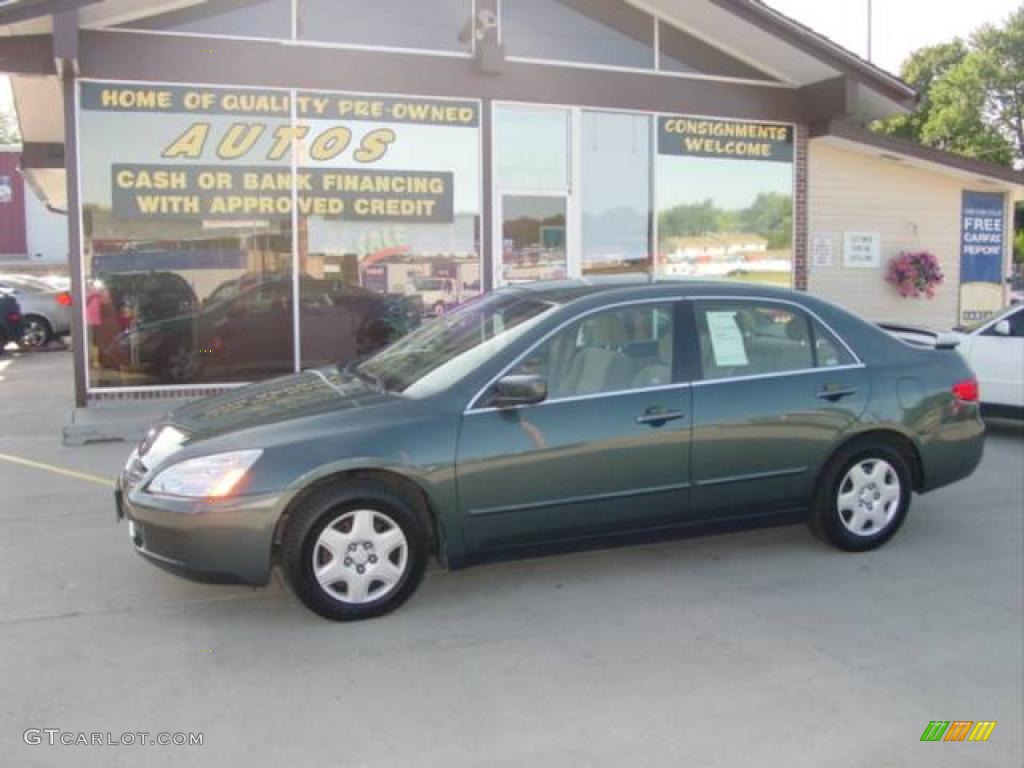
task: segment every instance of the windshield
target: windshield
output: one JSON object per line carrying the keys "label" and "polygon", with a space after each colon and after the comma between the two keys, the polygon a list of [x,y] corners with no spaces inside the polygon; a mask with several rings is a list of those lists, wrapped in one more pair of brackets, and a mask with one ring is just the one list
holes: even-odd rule
{"label": "windshield", "polygon": [[354,373],[373,379],[388,390],[419,397],[435,393],[449,386],[507,347],[558,306],[521,291],[501,291],[482,296],[425,325],[381,351],[356,367]]}
{"label": "windshield", "polygon": [[447,284],[445,280],[438,278],[414,278],[413,283],[416,289],[422,291],[439,291],[445,289]]}

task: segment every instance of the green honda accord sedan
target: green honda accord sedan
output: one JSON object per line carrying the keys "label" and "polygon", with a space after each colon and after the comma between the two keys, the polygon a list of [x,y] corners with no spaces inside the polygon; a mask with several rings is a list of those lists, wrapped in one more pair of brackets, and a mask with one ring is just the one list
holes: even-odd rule
{"label": "green honda accord sedan", "polygon": [[738,524],[774,524],[805,520],[818,536],[845,551],[877,548],[895,534],[906,516],[913,492],[927,492],[971,475],[982,457],[983,436],[975,377],[954,349],[912,347],[836,306],[805,294],[758,286],[620,278],[613,281],[541,283],[493,291],[437,319],[360,363],[307,371],[189,404],[155,425],[131,455],[117,482],[116,507],[140,556],[182,575],[204,581],[266,584],[276,563],[306,606],[328,618],[348,621],[386,614],[411,597],[431,557],[452,569],[491,559],[726,529]]}

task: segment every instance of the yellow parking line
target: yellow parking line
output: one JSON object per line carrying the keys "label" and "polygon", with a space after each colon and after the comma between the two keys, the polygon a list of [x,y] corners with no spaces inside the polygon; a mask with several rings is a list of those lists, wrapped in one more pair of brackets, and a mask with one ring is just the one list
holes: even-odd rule
{"label": "yellow parking line", "polygon": [[114,482],[110,479],[99,476],[67,469],[52,465],[23,458],[0,453],[0,460],[1,460],[35,469],[45,471],[88,482],[104,486],[110,488],[114,487]]}

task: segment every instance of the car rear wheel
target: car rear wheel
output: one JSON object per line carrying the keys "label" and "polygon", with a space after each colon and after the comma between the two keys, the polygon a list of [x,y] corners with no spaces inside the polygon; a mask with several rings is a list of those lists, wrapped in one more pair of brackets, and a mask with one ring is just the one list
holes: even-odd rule
{"label": "car rear wheel", "polygon": [[406,501],[386,485],[369,481],[331,485],[302,500],[287,521],[282,539],[281,564],[296,596],[309,608],[323,617],[338,621],[351,621],[377,617],[395,610],[411,596],[421,582],[427,559],[427,536],[424,524]]}
{"label": "car rear wheel", "polygon": [[37,349],[46,346],[52,339],[54,335],[49,322],[43,317],[28,314],[24,319],[22,333],[18,343],[23,349]]}
{"label": "car rear wheel", "polygon": [[173,384],[193,382],[200,376],[202,368],[199,356],[183,343],[179,342],[167,346],[163,351],[159,367],[161,376],[164,382]]}
{"label": "car rear wheel", "polygon": [[896,446],[881,442],[860,442],[841,450],[833,459],[824,472],[813,500],[808,521],[813,532],[824,540],[845,551],[866,551],[879,547],[891,538],[901,526],[909,510],[912,492],[912,477],[908,460]]}

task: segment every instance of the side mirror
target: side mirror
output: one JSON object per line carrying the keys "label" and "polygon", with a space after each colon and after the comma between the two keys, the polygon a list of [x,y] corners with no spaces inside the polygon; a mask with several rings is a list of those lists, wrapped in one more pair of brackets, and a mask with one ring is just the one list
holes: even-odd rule
{"label": "side mirror", "polygon": [[536,404],[544,401],[547,397],[547,382],[543,377],[535,375],[510,375],[502,378],[495,384],[494,391],[489,403],[490,407],[504,408],[522,405]]}
{"label": "side mirror", "polygon": [[1011,335],[1011,328],[1009,320],[1001,320],[993,326],[993,330],[996,335],[1007,337]]}

